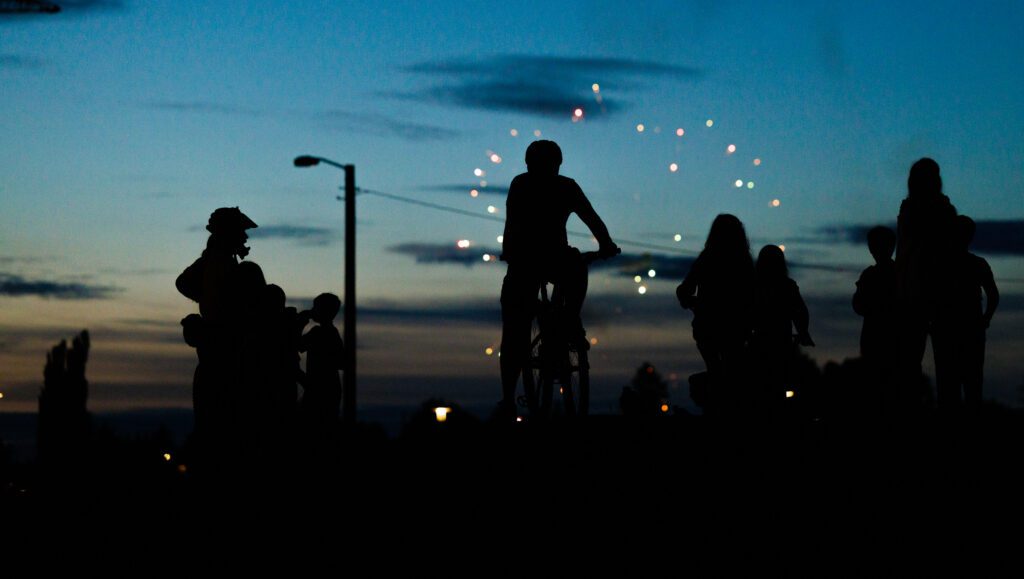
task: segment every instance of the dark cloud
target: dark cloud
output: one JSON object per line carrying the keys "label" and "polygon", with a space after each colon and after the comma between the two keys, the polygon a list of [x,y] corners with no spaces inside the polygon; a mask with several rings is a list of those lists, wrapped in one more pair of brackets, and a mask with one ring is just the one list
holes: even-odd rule
{"label": "dark cloud", "polygon": [[0,296],[15,297],[32,296],[57,299],[107,299],[120,292],[121,288],[74,282],[67,282],[48,280],[30,280],[17,275],[6,273],[0,273]]}
{"label": "dark cloud", "polygon": [[[1024,255],[1024,219],[1014,219],[1010,220],[977,220],[975,237],[971,245],[972,252],[994,255]],[[819,241],[854,244],[866,244],[867,232],[876,225],[851,224],[826,226],[817,230]],[[886,224],[895,230],[895,224]]]}
{"label": "dark cloud", "polygon": [[[387,248],[392,252],[412,256],[418,264],[457,264],[469,267],[477,265],[492,265],[497,261],[495,257],[501,253],[499,249],[474,246],[466,248],[460,248],[453,244],[405,243]],[[490,261],[483,260],[485,255],[491,255]]]}
{"label": "dark cloud", "polygon": [[[615,258],[607,260],[601,260],[593,262],[590,267],[591,270],[616,270],[619,275],[631,277],[639,275],[648,280],[661,280],[678,282],[682,280],[689,271],[696,257],[646,253],[642,254],[633,254],[623,253]],[[655,278],[649,278],[648,273],[652,269],[656,274]]]}
{"label": "dark cloud", "polygon": [[6,2],[0,2],[0,20],[43,16],[52,18],[55,14],[71,15],[102,11],[119,10],[124,8],[124,3],[119,0],[61,0],[57,1],[41,0],[13,0]]}
{"label": "dark cloud", "polygon": [[457,59],[426,61],[401,68],[403,72],[442,79],[442,83],[409,92],[394,93],[387,96],[472,109],[533,114],[556,117],[568,117],[574,108],[582,106],[587,117],[601,117],[625,109],[627,104],[605,91],[597,98],[590,87],[595,81],[607,88],[614,88],[618,94],[640,88],[644,81],[657,77],[691,79],[699,77],[702,72],[696,68],[646,61],[612,58],[509,56],[491,56],[480,60]]}
{"label": "dark cloud", "polygon": [[330,228],[288,224],[273,224],[271,225],[262,225],[255,229],[248,230],[249,238],[254,239],[281,239],[294,240],[306,245],[328,245],[336,239],[336,231]]}
{"label": "dark cloud", "polygon": [[489,195],[498,195],[503,196],[508,194],[509,186],[498,186],[494,185],[482,186],[471,184],[440,184],[419,187],[420,190],[427,191],[445,192],[467,194],[472,190],[477,190],[480,194]]}

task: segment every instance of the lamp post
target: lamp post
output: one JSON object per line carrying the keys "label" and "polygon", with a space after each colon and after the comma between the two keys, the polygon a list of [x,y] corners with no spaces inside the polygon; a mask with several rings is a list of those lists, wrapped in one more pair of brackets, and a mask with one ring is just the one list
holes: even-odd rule
{"label": "lamp post", "polygon": [[294,158],[294,167],[312,167],[321,163],[345,170],[345,269],[344,292],[344,327],[345,359],[342,416],[343,425],[350,426],[355,425],[356,409],[356,333],[355,248],[356,244],[355,229],[355,167],[351,164],[341,164],[322,157],[305,155]]}

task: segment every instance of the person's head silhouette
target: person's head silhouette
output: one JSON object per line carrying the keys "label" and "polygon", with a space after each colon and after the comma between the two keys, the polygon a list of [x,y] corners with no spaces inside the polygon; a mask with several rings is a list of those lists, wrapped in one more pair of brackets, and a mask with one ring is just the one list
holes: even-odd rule
{"label": "person's head silhouette", "polygon": [[737,217],[731,214],[719,214],[713,221],[704,247],[705,251],[720,255],[732,255],[744,253],[749,256],[750,248],[743,224]]}
{"label": "person's head silhouette", "polygon": [[891,259],[896,245],[896,235],[890,227],[880,226],[876,226],[869,230],[867,236],[868,247],[871,254],[878,263]]}
{"label": "person's head silhouette", "polygon": [[529,174],[530,173],[545,175],[557,175],[563,159],[561,150],[555,142],[548,140],[539,140],[531,143],[528,147],[525,154],[525,160]]}
{"label": "person's head silhouette", "polygon": [[788,270],[783,250],[775,245],[766,245],[760,250],[755,268],[757,276],[762,281],[783,279],[788,277]]}
{"label": "person's head silhouette", "polygon": [[939,165],[933,159],[927,158],[922,158],[912,165],[908,179],[908,198],[923,198],[938,197],[942,192],[942,182]]}
{"label": "person's head silhouette", "polygon": [[239,207],[223,207],[217,209],[211,214],[206,228],[211,234],[208,243],[208,248],[214,248],[232,255],[237,255],[243,258],[249,253],[249,249],[244,243],[249,239],[246,230],[259,227],[250,218],[240,211]]}
{"label": "person's head silhouette", "polygon": [[976,225],[973,219],[965,215],[957,216],[954,228],[954,235],[955,247],[960,250],[967,251],[974,237],[976,229]]}
{"label": "person's head silhouette", "polygon": [[329,293],[322,293],[314,299],[312,311],[312,319],[320,325],[331,324],[339,312],[341,305],[341,301],[335,294]]}

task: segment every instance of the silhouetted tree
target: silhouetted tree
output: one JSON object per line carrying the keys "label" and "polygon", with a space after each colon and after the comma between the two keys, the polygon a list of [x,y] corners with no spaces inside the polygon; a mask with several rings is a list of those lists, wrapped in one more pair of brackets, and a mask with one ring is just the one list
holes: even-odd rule
{"label": "silhouetted tree", "polygon": [[624,387],[620,399],[620,408],[624,416],[655,416],[666,412],[669,404],[668,384],[649,362],[644,362],[637,370],[629,386]]}
{"label": "silhouetted tree", "polygon": [[85,370],[90,343],[88,330],[83,330],[73,341],[70,349],[64,339],[48,353],[44,373],[44,385],[40,393],[37,443],[40,460],[53,463],[66,462],[78,456],[87,443],[90,431],[90,419],[87,411],[88,383],[85,377]]}

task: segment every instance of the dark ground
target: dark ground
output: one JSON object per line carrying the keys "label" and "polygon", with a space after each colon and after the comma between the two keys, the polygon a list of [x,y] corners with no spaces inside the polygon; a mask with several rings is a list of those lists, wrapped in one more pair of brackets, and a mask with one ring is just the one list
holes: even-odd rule
{"label": "dark ground", "polygon": [[163,460],[167,439],[98,440],[86,461],[60,469],[7,461],[0,500],[6,529],[51,527],[84,529],[102,520],[111,537],[169,536],[205,547],[247,536],[249,548],[264,541],[297,553],[329,547],[351,555],[383,547],[397,558],[388,564],[410,563],[400,555],[416,551],[456,558],[480,548],[506,555],[510,564],[554,553],[555,561],[594,564],[623,559],[645,567],[719,575],[747,574],[841,576],[964,574],[973,576],[1016,575],[1021,571],[1024,476],[1020,468],[1024,421],[1018,414],[994,409],[973,420],[926,415],[895,425],[829,421],[797,421],[756,424],[679,415],[635,420],[609,416],[545,424],[492,424],[455,413],[440,425],[428,414],[414,416],[397,439],[367,425],[343,433],[319,451],[302,450],[244,460],[222,476],[187,463],[190,449],[174,449],[172,461]]}

